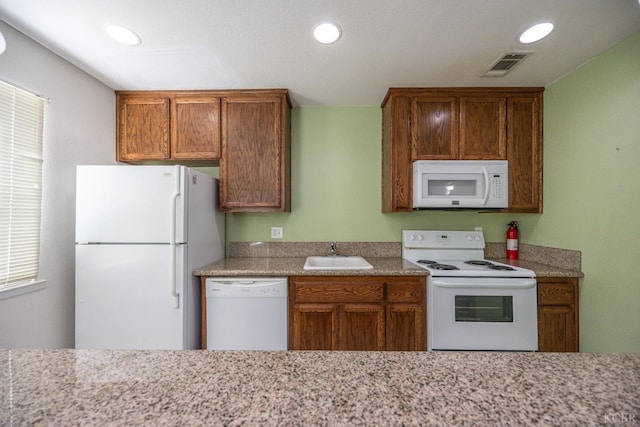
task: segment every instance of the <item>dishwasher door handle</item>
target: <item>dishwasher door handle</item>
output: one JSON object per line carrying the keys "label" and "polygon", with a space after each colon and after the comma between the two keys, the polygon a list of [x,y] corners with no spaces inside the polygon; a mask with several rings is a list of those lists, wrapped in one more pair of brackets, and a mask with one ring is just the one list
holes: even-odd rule
{"label": "dishwasher door handle", "polygon": [[277,283],[279,283],[275,281],[262,282],[250,281],[240,281],[236,282],[236,281],[231,282],[219,281],[209,282],[210,284],[236,288],[254,288],[271,286]]}
{"label": "dishwasher door handle", "polygon": [[217,279],[206,279],[206,295],[217,298],[230,298],[237,297],[244,298],[248,297],[267,298],[287,297],[288,283],[287,278],[274,277],[254,278],[240,278],[226,277]]}

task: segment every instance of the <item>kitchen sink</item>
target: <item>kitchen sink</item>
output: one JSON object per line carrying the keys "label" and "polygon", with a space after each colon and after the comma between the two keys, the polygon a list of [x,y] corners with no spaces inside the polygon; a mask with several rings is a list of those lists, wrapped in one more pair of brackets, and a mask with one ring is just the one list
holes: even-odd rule
{"label": "kitchen sink", "polygon": [[343,270],[366,269],[371,269],[374,267],[363,258],[359,256],[311,256],[306,258],[306,261],[304,265],[304,270]]}

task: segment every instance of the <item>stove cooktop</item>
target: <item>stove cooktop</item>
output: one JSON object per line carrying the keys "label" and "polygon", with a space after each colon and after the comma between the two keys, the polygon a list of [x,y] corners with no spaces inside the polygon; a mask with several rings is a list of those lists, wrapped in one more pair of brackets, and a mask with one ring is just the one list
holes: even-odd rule
{"label": "stove cooktop", "polygon": [[429,271],[432,276],[469,277],[535,277],[535,273],[530,270],[493,261],[483,259],[465,260],[437,260],[420,259],[416,260],[408,260]]}
{"label": "stove cooktop", "polygon": [[402,257],[429,271],[431,276],[439,277],[535,277],[535,273],[527,269],[484,259],[484,248],[485,244],[483,232],[477,228],[475,231],[408,230],[403,231],[403,242]]}

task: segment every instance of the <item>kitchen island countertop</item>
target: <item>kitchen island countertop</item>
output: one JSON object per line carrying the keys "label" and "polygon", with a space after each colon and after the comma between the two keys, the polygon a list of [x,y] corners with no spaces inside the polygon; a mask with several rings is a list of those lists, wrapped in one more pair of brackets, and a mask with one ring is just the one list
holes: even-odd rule
{"label": "kitchen island countertop", "polygon": [[401,425],[599,425],[603,424],[636,425],[640,420],[640,354],[435,352],[266,352],[65,350],[0,350],[0,425]]}

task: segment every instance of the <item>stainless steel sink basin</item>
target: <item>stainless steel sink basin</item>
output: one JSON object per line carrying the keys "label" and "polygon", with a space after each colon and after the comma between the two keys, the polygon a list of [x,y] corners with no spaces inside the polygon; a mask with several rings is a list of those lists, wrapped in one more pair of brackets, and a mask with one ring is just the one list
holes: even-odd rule
{"label": "stainless steel sink basin", "polygon": [[359,256],[311,256],[306,258],[306,261],[304,265],[304,270],[344,270],[367,269],[371,269],[374,267],[363,258]]}

